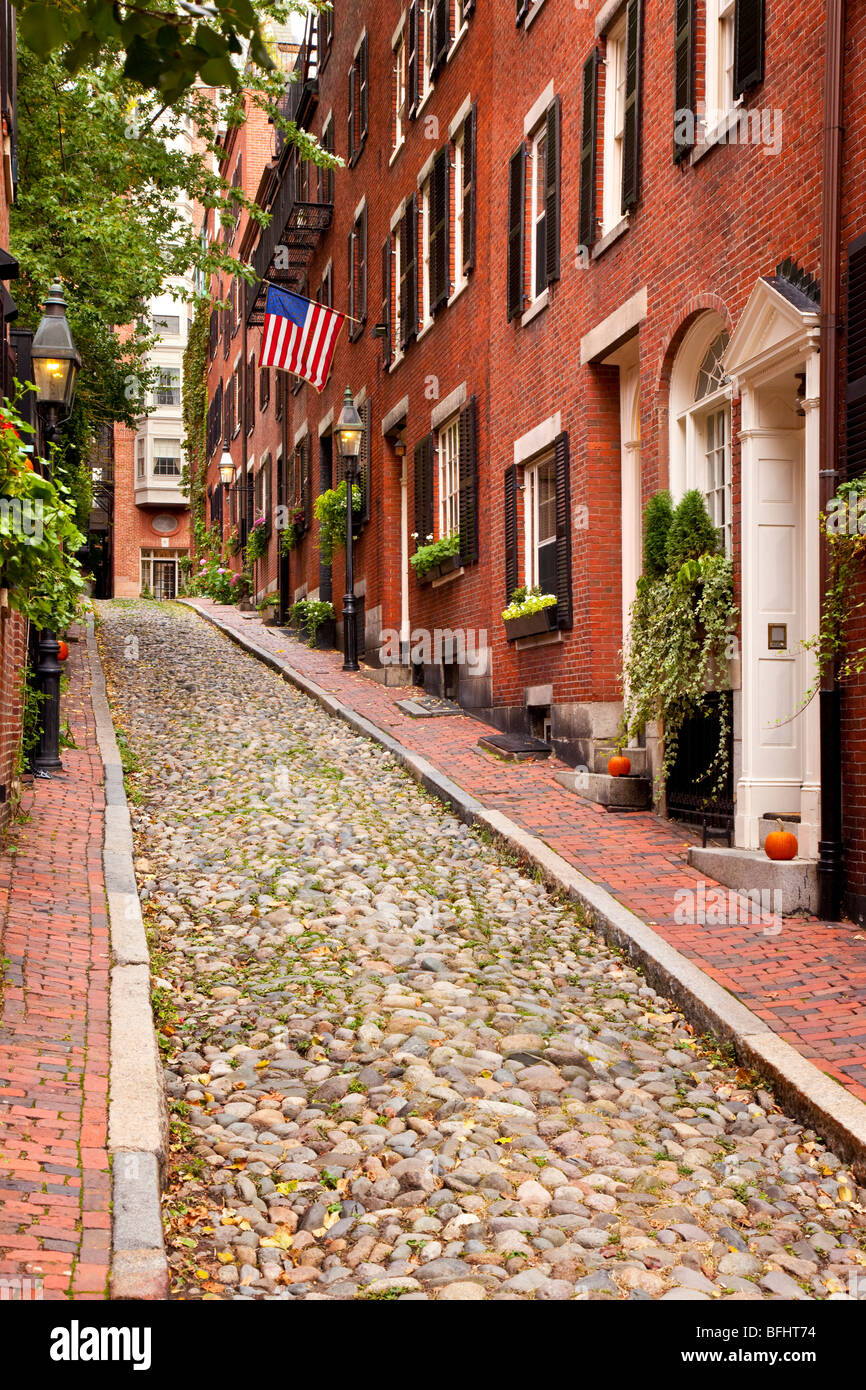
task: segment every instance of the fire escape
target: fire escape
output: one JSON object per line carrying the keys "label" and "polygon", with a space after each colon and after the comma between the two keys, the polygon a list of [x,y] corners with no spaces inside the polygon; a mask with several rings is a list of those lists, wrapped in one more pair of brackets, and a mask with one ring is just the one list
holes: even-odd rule
{"label": "fire escape", "polygon": [[[262,229],[251,259],[258,282],[247,289],[247,321],[250,327],[263,324],[267,282],[295,291],[302,287],[309,263],[321,237],[330,226],[333,213],[332,179],[323,178],[317,167],[300,158],[297,149],[277,130],[275,155],[270,172],[270,183],[259,200],[271,215],[270,225]],[[282,117],[302,129],[308,129],[318,103],[318,16],[309,16],[305,36],[278,108]]]}

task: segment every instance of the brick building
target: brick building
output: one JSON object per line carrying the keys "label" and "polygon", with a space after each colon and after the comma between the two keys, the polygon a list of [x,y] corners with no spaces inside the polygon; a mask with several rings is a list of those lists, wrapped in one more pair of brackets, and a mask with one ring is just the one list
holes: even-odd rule
{"label": "brick building", "polygon": [[[339,620],[344,581],[341,552],[325,567],[318,554],[313,498],[340,477],[331,435],[347,382],[367,424],[355,576],[367,662],[374,674],[388,652],[399,675],[456,698],[504,730],[538,733],[572,764],[598,768],[620,723],[622,636],[641,567],[641,509],[658,489],[700,489],[734,563],[740,644],[729,666],[733,753],[729,788],[715,809],[742,851],[760,846],[769,812],[797,820],[801,856],[815,860],[821,835],[821,700],[792,716],[815,678],[814,654],[801,643],[819,630],[822,553],[818,520],[828,456],[819,407],[839,336],[822,303],[829,246],[841,254],[841,288],[860,283],[847,250],[862,232],[863,121],[856,111],[864,75],[864,0],[851,0],[837,65],[832,20],[844,7],[803,0],[411,0],[362,0],[310,26],[285,103],[290,115],[345,161],[333,174],[315,170],[255,122],[234,135],[243,184],[274,213],[268,229],[246,226],[237,233],[258,274],[351,313],[325,391],[256,368],[264,288],[238,293],[236,311],[212,319],[210,517],[238,527],[238,566],[248,526],[282,502],[297,510],[303,533],[291,555],[280,558],[276,530],[254,576],[257,595],[334,597]],[[829,220],[824,121],[828,71],[843,68],[842,231]],[[500,615],[514,587],[534,583],[557,595],[555,628],[509,642]],[[417,538],[460,532],[459,565],[420,585],[408,564]],[[846,775],[845,832],[866,845],[866,803],[855,756]],[[848,689],[842,704],[850,753],[866,757],[860,696]],[[866,851],[848,845],[850,902],[866,902]],[[236,484],[225,498],[215,471],[224,436],[231,437]],[[840,399],[865,380],[859,358],[846,368],[841,340]],[[649,772],[659,761],[653,728],[632,761]],[[668,810],[688,814],[688,796],[669,784]],[[700,750],[699,729],[689,731],[684,758]]]}

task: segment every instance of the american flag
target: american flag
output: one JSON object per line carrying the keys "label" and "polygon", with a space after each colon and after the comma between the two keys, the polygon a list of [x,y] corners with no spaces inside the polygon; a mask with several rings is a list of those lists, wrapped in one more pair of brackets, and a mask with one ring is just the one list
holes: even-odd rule
{"label": "american flag", "polygon": [[266,300],[260,367],[275,367],[295,374],[321,391],[327,382],[337,338],[345,315],[288,291],[269,285]]}

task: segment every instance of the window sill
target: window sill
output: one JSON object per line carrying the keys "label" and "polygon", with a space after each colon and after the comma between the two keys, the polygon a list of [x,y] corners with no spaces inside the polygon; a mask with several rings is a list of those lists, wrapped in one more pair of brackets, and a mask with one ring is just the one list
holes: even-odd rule
{"label": "window sill", "polygon": [[455,36],[450,47],[446,58],[446,62],[450,63],[454,55],[468,32],[468,23],[465,19],[461,28]]}
{"label": "window sill", "polygon": [[432,81],[418,105],[415,112],[414,119],[418,119],[432,98],[435,88]]}
{"label": "window sill", "polygon": [[628,214],[626,214],[604,234],[594,246],[591,253],[591,259],[595,260],[604,254],[606,250],[623,236],[628,230],[630,223]]}
{"label": "window sill", "polygon": [[398,366],[402,363],[405,357],[405,352],[401,350],[399,355],[394,355],[388,369],[391,372],[395,371]]}
{"label": "window sill", "polygon": [[435,589],[447,585],[462,576],[465,572],[465,568],[461,566],[460,568],[450,571],[446,574],[440,576],[431,582],[431,588]]}
{"label": "window sill", "polygon": [[528,30],[543,7],[545,0],[535,0],[534,4],[526,16],[523,27]]}
{"label": "window sill", "polygon": [[718,146],[728,144],[727,138],[731,131],[738,126],[743,110],[742,102],[740,102],[727,112],[723,119],[710,130],[703,130],[701,137],[696,144],[689,158],[689,163],[692,167],[699,162],[712,150]]}
{"label": "window sill", "polygon": [[546,645],[559,644],[563,643],[563,632],[558,629],[552,632],[542,633],[518,639],[513,643],[515,650],[520,651]]}
{"label": "window sill", "polygon": [[403,135],[399,142],[393,150],[389,159],[389,167],[392,167],[405,145],[406,141],[405,135]]}
{"label": "window sill", "polygon": [[446,307],[449,307],[467,290],[469,283],[468,277],[458,285],[455,288],[447,301]]}
{"label": "window sill", "polygon": [[415,342],[421,342],[423,338],[427,336],[432,329],[435,323],[435,318],[432,318],[421,326],[416,335]]}
{"label": "window sill", "polygon": [[538,298],[525,310],[520,319],[521,327],[525,327],[549,306],[550,300],[549,288],[546,288]]}

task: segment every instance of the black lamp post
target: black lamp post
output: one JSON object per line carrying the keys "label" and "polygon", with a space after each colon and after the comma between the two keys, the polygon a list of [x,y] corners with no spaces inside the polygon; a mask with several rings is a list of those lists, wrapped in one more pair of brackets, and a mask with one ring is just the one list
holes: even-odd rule
{"label": "black lamp post", "polygon": [[358,464],[363,434],[363,422],[353,403],[351,390],[347,385],[342,411],[335,429],[339,451],[344,461],[347,493],[346,504],[346,591],[343,602],[344,656],[343,671],[359,671],[356,620],[357,613],[354,589],[353,560],[353,489],[358,472]]}
{"label": "black lamp post", "polygon": [[[57,440],[60,423],[71,410],[81,358],[75,346],[66,316],[66,306],[60,282],[55,281],[43,306],[43,314],[31,345],[31,359],[36,388],[36,404],[41,418],[46,471],[51,472],[51,447]],[[41,730],[39,748],[31,762],[36,776],[50,776],[50,771],[63,768],[59,753],[60,699],[60,679],[63,669],[58,661],[59,645],[53,631],[42,630],[39,635],[36,673],[41,693],[46,697],[41,706]]]}

